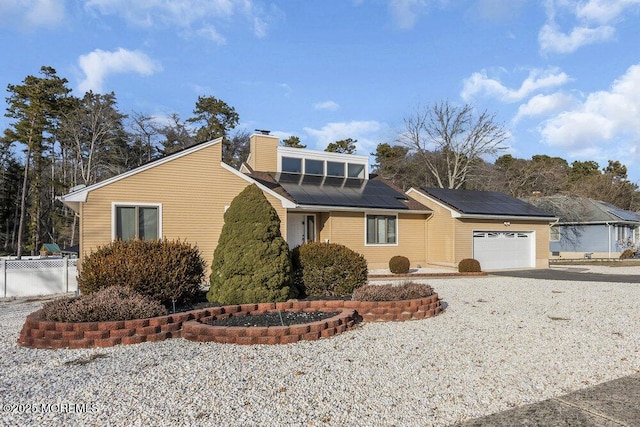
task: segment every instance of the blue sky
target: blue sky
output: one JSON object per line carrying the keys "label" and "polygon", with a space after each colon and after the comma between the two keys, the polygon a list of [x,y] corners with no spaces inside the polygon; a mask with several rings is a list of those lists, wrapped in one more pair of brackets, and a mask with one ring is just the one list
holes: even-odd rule
{"label": "blue sky", "polygon": [[[87,90],[103,93],[115,91],[121,112],[150,114],[160,120],[174,112],[188,119],[199,95],[215,96],[237,109],[243,129],[268,129],[283,138],[296,134],[310,148],[324,149],[329,142],[350,137],[358,140],[358,154],[369,154],[381,142],[393,143],[403,126],[403,119],[419,108],[445,99],[454,104],[472,103],[477,109],[492,111],[511,133],[508,153],[525,159],[539,153],[562,157],[568,160],[596,160],[603,168],[611,158],[627,165],[632,182],[640,179],[640,0],[558,0],[536,1],[512,0],[348,0],[314,1],[207,0],[0,0],[0,85],[19,84],[28,74],[37,75],[42,64],[54,67],[79,97]],[[8,119],[0,117],[0,129],[7,127]],[[0,99],[3,112],[7,105]]]}

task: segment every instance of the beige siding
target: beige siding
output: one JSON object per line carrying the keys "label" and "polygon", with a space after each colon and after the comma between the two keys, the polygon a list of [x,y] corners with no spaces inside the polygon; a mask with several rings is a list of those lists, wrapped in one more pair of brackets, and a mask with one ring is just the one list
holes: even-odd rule
{"label": "beige siding", "polygon": [[250,139],[250,154],[248,163],[251,168],[256,171],[275,172],[277,169],[277,149],[279,142],[279,138],[271,135],[263,135],[253,134]]}
{"label": "beige siding", "polygon": [[425,256],[426,252],[426,214],[398,214],[398,245],[385,245],[371,246],[365,244],[365,214],[361,212],[332,212],[321,216],[323,226],[320,232],[321,242],[328,238],[329,242],[342,244],[363,255],[367,260],[370,269],[388,268],[389,259],[393,256],[398,255],[406,256],[410,260],[412,267],[425,266],[426,262]]}
{"label": "beige siding", "polygon": [[457,265],[455,257],[455,253],[458,243],[454,237],[455,229],[455,219],[451,217],[450,211],[436,204],[429,207],[434,211],[433,216],[428,222],[429,249],[427,256],[429,263],[436,265],[443,265],[448,266]]}
{"label": "beige siding", "polygon": [[426,235],[427,235],[426,256],[427,263],[435,265],[452,266],[457,265],[455,254],[457,243],[454,238],[456,221],[451,215],[449,210],[434,202],[420,193],[414,192],[410,192],[409,196],[431,209],[434,214],[427,220]]}
{"label": "beige siding", "polygon": [[[82,249],[82,255],[86,256],[98,246],[110,243],[112,236],[112,202],[139,203],[158,203],[162,205],[162,236],[169,239],[180,239],[198,247],[205,261],[210,264],[222,227],[225,208],[249,183],[221,166],[220,143],[211,146],[146,170],[90,192],[87,200],[82,207],[82,223],[80,240]],[[276,209],[283,223],[282,229],[286,231],[286,214],[281,202],[267,193],[267,198]]]}

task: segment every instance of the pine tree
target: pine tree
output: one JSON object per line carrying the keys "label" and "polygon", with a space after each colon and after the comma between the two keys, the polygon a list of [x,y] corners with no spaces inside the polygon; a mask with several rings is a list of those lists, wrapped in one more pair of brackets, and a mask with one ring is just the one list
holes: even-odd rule
{"label": "pine tree", "polygon": [[208,301],[232,304],[283,301],[296,295],[292,283],[292,268],[288,245],[281,235],[279,217],[260,189],[254,184],[247,187],[235,197],[224,216],[225,221],[214,256],[210,281],[210,289],[207,295]]}

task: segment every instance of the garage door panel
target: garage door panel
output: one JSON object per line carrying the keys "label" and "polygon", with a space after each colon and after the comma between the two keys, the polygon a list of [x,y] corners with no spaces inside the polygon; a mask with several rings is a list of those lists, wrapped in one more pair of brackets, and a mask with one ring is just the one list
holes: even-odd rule
{"label": "garage door panel", "polygon": [[534,262],[533,255],[535,252],[534,244],[535,240],[532,232],[474,232],[473,237],[473,257],[480,262],[482,269],[487,270],[495,269],[528,268],[534,267]]}

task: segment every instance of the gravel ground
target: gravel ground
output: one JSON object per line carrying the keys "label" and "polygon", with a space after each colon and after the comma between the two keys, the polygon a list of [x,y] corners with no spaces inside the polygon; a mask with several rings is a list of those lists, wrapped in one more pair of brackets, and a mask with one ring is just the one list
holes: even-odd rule
{"label": "gravel ground", "polygon": [[[101,349],[77,350],[35,350],[16,346],[16,338],[27,314],[39,308],[41,301],[0,301],[0,395],[3,425],[217,425],[394,426],[442,426],[542,400],[640,371],[640,284],[546,281],[491,276],[475,278],[426,279],[449,306],[439,317],[418,321],[368,324],[329,339],[278,346],[240,346],[209,343],[195,343],[180,339]],[[640,274],[640,266],[627,270],[628,274]]]}

